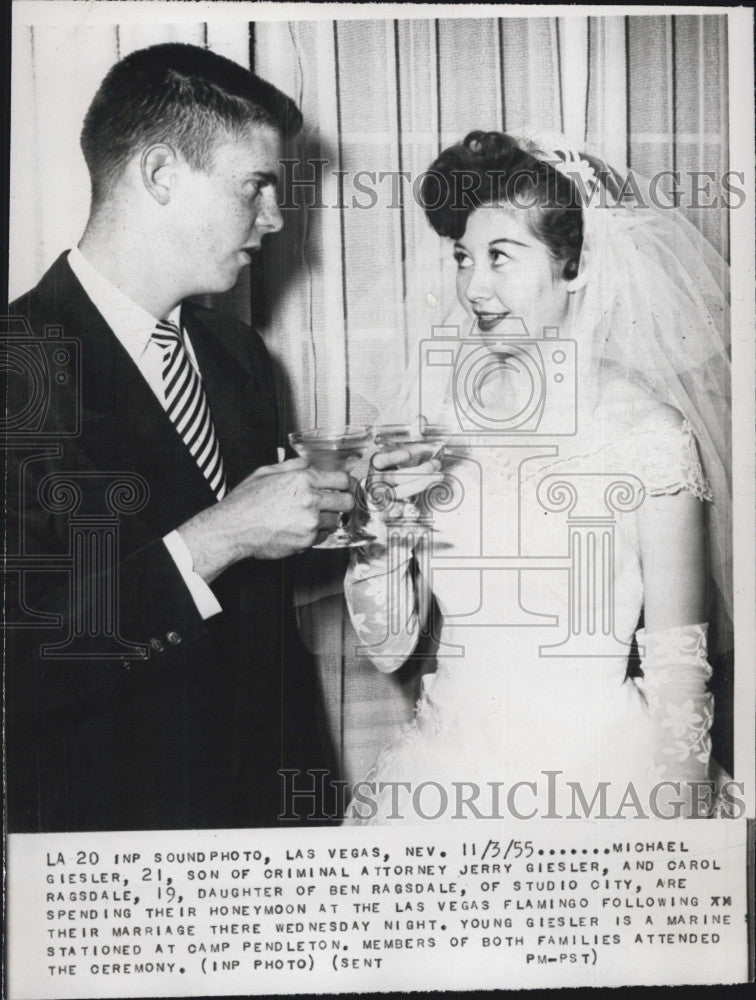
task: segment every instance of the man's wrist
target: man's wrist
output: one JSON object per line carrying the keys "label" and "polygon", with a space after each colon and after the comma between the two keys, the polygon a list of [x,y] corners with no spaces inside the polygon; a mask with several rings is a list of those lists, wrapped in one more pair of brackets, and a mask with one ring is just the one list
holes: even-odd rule
{"label": "man's wrist", "polygon": [[218,530],[212,508],[201,512],[179,527],[177,531],[191,555],[194,571],[206,584],[210,584],[227,568],[242,557],[237,551],[223,531]]}
{"label": "man's wrist", "polygon": [[217,599],[208,585],[195,570],[191,553],[186,543],[179,532],[175,530],[164,537],[163,542],[181,575],[200,615],[205,620],[221,612],[222,608]]}

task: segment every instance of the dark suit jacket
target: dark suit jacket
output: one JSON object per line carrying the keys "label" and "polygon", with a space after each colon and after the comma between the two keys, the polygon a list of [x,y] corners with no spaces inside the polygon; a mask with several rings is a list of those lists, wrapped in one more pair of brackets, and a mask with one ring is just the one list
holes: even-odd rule
{"label": "dark suit jacket", "polygon": [[[298,637],[289,596],[286,561],[245,560],[228,569],[212,586],[224,611],[204,622],[161,538],[216,499],[156,398],[61,256],[33,290],[12,304],[10,314],[29,318],[34,347],[16,344],[14,357],[37,353],[48,408],[30,421],[28,399],[34,380],[21,364],[9,364],[9,427],[7,496],[8,610],[7,714],[8,816],[10,831],[188,828],[274,825],[281,810],[280,767],[327,767],[328,759],[316,728],[320,699],[312,664]],[[195,349],[222,450],[230,489],[261,464],[275,463],[278,433],[275,391],[270,360],[261,338],[243,323],[185,303],[182,317]],[[119,515],[117,522],[117,632],[104,611],[111,574],[99,548],[73,540],[77,527],[97,534],[99,516],[105,511],[103,474],[137,473],[143,508]],[[103,608],[85,611],[103,634],[77,636],[75,655],[54,658],[40,654],[40,646],[64,642],[81,626],[77,602],[98,600]],[[78,499],[75,510],[47,476],[69,476]],[[80,587],[72,602],[71,549],[77,545]],[[79,341],[80,371],[67,359],[66,339]],[[62,326],[64,354],[53,345],[49,324]],[[53,614],[60,624],[39,626],[40,616]],[[134,645],[147,651],[144,659],[134,655]]]}

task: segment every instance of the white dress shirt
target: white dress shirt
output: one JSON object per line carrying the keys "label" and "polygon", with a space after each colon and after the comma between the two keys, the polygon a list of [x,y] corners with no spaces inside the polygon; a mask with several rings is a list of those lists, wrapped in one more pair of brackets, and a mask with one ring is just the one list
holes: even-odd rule
{"label": "white dress shirt", "polygon": [[[158,320],[129,298],[96,270],[76,246],[68,254],[68,263],[84,290],[135,364],[163,408],[167,409],[163,378],[163,350],[151,339]],[[162,539],[174,561],[201,616],[206,619],[223,610],[211,589],[194,570],[192,556],[186,544],[177,531],[173,531]],[[184,343],[190,360],[199,374],[196,357],[187,333],[183,331]],[[180,304],[165,318],[180,328]]]}

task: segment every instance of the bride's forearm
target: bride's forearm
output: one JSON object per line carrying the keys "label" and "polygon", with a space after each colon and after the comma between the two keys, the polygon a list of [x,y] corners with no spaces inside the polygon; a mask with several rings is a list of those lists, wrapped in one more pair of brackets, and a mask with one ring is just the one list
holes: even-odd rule
{"label": "bride's forearm", "polygon": [[[642,683],[653,727],[653,755],[656,779],[660,782],[680,784],[681,815],[688,817],[707,815],[711,804],[709,791],[711,746],[710,733],[714,710],[713,697],[706,687],[712,672],[707,659],[707,625],[695,624],[655,631],[638,630],[637,637],[639,646],[644,652],[642,659],[643,679]],[[670,795],[677,794],[670,786]]]}

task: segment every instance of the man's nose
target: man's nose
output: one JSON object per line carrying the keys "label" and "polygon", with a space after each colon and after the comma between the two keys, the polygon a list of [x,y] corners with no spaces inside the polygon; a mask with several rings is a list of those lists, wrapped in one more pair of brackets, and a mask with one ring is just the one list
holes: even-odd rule
{"label": "man's nose", "polygon": [[265,190],[263,194],[262,204],[255,223],[256,228],[266,233],[279,232],[283,227],[283,218],[279,206],[275,190],[272,186]]}

